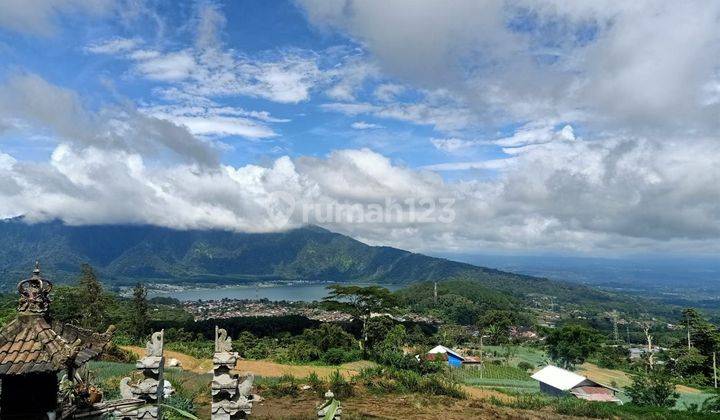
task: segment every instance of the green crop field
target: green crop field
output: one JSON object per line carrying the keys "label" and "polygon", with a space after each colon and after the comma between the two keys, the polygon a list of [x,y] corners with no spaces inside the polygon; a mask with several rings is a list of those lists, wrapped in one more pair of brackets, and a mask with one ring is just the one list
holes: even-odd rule
{"label": "green crop field", "polygon": [[483,353],[490,357],[505,358],[509,349],[510,355],[510,365],[516,365],[521,362],[529,363],[536,367],[542,367],[548,363],[548,358],[545,352],[541,350],[524,346],[498,346],[488,345],[483,348]]}
{"label": "green crop field", "polygon": [[529,373],[516,367],[488,363],[483,367],[459,369],[454,371],[453,375],[456,380],[467,385],[475,386],[483,388],[488,388],[499,389],[512,392],[527,393],[539,392],[539,386],[537,381],[531,379]]}

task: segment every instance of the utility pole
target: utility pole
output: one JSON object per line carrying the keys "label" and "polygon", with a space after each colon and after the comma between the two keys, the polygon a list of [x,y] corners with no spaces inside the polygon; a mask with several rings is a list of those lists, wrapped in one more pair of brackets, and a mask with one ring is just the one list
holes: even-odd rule
{"label": "utility pole", "polygon": [[653,319],[648,319],[646,320],[640,321],[640,325],[646,337],[647,343],[648,358],[648,362],[650,369],[653,369],[654,362],[653,353],[652,336],[651,331],[653,324]]}
{"label": "utility pole", "polygon": [[618,312],[614,309],[611,313],[612,320],[613,322],[613,327],[614,339],[617,345],[618,342],[619,343],[618,320]]}
{"label": "utility pole", "polygon": [[687,333],[687,343],[688,351],[689,353],[691,349],[691,345],[690,326],[690,321],[689,316],[686,315]]}
{"label": "utility pole", "polygon": [[437,305],[437,299],[438,295],[437,290],[437,281],[434,282],[434,286],[433,299],[434,305]]}
{"label": "utility pole", "polygon": [[627,344],[630,344],[630,336],[629,327],[629,323],[630,322],[626,323],[626,330],[627,340]]}
{"label": "utility pole", "polygon": [[717,374],[716,357],[716,353],[714,350],[713,355],[713,372],[714,384],[714,388],[717,388],[718,386]]}

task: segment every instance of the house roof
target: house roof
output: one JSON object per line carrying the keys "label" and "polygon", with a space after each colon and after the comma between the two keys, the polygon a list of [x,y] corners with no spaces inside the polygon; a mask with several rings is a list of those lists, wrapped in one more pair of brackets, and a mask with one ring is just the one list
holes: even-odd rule
{"label": "house roof", "polygon": [[109,341],[114,330],[112,326],[104,333],[97,333],[70,325],[59,323],[51,325],[46,316],[46,311],[49,305],[49,292],[52,288],[52,284],[40,276],[37,266],[31,278],[20,283],[18,289],[21,295],[18,310],[18,317],[0,329],[0,375],[19,375],[37,372],[56,372],[72,366],[78,367],[102,352]]}
{"label": "house roof", "polygon": [[558,389],[565,391],[570,389],[582,383],[587,380],[587,378],[556,366],[548,365],[531,376],[534,379]]}
{"label": "house roof", "polygon": [[428,350],[428,354],[441,353],[449,354],[454,356],[464,361],[464,357],[451,349],[441,345],[438,345],[429,351]]}
{"label": "house roof", "polygon": [[6,375],[23,374],[38,372],[58,371],[64,369],[66,360],[71,356],[70,349],[65,341],[55,332],[41,315],[21,315],[4,327],[0,333],[0,374]]}

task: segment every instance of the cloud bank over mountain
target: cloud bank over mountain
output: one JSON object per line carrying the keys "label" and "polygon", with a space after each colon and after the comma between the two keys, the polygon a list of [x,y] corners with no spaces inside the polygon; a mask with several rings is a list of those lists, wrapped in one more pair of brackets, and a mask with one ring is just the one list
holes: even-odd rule
{"label": "cloud bank over mountain", "polygon": [[[31,222],[59,218],[71,224],[147,223],[176,228],[215,228],[264,233],[312,222],[366,241],[424,251],[483,250],[529,252],[547,251],[592,253],[657,252],[712,253],[720,250],[720,145],[719,139],[720,67],[720,7],[698,2],[566,3],[556,2],[432,2],[318,1],[297,1],[309,34],[341,45],[294,46],[291,38],[273,50],[244,51],[230,34],[233,25],[228,4],[201,1],[182,22],[184,38],[131,36],[121,27],[76,48],[78,59],[107,64],[107,70],[97,76],[109,94],[98,97],[28,64],[0,67],[0,217],[25,215]],[[105,19],[121,17],[127,29],[141,21],[164,21],[152,7],[139,1],[131,15],[102,2],[77,1],[48,3],[22,18],[35,29],[31,31],[0,17],[0,34],[32,42],[64,35],[67,14],[107,29]],[[386,208],[390,200],[403,217],[359,223],[308,210],[350,208],[366,213],[376,205]],[[452,202],[452,220],[419,220],[419,199],[429,203]],[[238,150],[260,150],[258,159],[240,159]]]}

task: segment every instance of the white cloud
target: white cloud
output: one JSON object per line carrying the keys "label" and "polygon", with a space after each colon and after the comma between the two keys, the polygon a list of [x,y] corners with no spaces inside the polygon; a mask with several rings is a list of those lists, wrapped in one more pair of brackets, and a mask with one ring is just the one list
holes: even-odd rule
{"label": "white cloud", "polygon": [[351,116],[366,114],[381,118],[390,119],[420,125],[429,125],[438,130],[449,132],[471,128],[479,123],[474,113],[458,104],[451,102],[434,100],[430,95],[422,101],[409,103],[399,102],[376,104],[361,102],[339,102],[322,104],[321,108],[328,111],[339,112]]}
{"label": "white cloud", "polygon": [[377,99],[384,102],[391,102],[396,101],[398,95],[402,94],[406,89],[404,86],[397,84],[389,83],[385,83],[380,85],[375,89],[374,94]]}
{"label": "white cloud", "polygon": [[556,140],[574,141],[575,137],[574,130],[571,125],[564,125],[561,129],[557,130],[553,121],[534,121],[519,128],[512,136],[495,140],[494,143],[503,147],[513,147],[524,146],[532,144],[536,144],[547,143]]}
{"label": "white cloud", "polygon": [[442,163],[427,165],[422,167],[423,169],[442,172],[447,171],[463,171],[476,169],[479,170],[494,170],[505,169],[514,163],[514,160],[510,158],[504,158],[502,159],[495,159],[478,161]]}
{"label": "white cloud", "polygon": [[447,89],[470,105],[481,118],[501,123],[548,118],[569,121],[568,115],[580,116],[587,125],[660,133],[717,130],[718,103],[707,99],[707,87],[718,83],[720,62],[720,4],[700,1],[576,2],[572,4],[552,0],[511,2],[500,0],[481,2],[466,0],[447,2],[404,0],[389,2],[378,0],[329,2],[321,0],[299,0],[310,22],[319,27],[338,30],[353,37],[369,50],[385,72],[421,89]]}
{"label": "white cloud", "polygon": [[236,167],[225,165],[211,170],[197,170],[197,166],[184,164],[159,164],[137,153],[88,147],[58,146],[48,163],[19,162],[6,155],[0,160],[0,216],[27,215],[32,221],[58,217],[71,223],[138,222],[181,228],[219,228],[246,231],[277,231],[277,212],[289,211],[288,201],[296,204],[286,227],[302,224],[301,206],[382,204],[390,198],[401,204],[395,209],[406,215],[416,211],[404,204],[404,199],[454,199],[455,219],[450,223],[418,223],[395,219],[387,223],[348,223],[310,219],[327,227],[375,243],[394,245],[419,250],[444,250],[533,249],[537,250],[615,252],[660,250],[677,252],[704,247],[706,253],[720,251],[720,203],[716,197],[720,174],[715,157],[720,155],[720,145],[711,139],[689,141],[668,139],[662,143],[633,138],[616,138],[599,141],[554,141],[522,147],[512,158],[491,161],[454,163],[455,167],[431,166],[432,170],[489,169],[499,171],[500,177],[482,180],[449,182],[427,169],[417,170],[394,164],[387,158],[369,150],[338,150],[325,157],[282,157],[265,167],[251,165]]}
{"label": "white cloud", "polygon": [[170,121],[185,127],[194,135],[219,137],[230,136],[241,136],[254,139],[268,138],[278,136],[275,132],[262,121],[281,122],[286,120],[275,119],[267,113],[255,112],[249,112],[239,108],[212,106],[207,107],[159,106],[154,106],[140,110],[143,112],[154,117]]}
{"label": "white cloud", "polygon": [[[135,70],[140,74],[149,79],[153,80],[169,82],[186,80],[195,74],[200,70],[199,65],[190,51],[180,51],[166,54],[152,53],[143,56],[146,58],[138,60]],[[134,57],[138,57],[135,53]]]}
{"label": "white cloud", "polygon": [[204,142],[194,136],[186,129],[171,122],[142,114],[135,109],[125,104],[104,107],[95,113],[84,108],[79,97],[73,91],[56,86],[35,75],[20,75],[12,77],[5,85],[0,85],[0,121],[19,121],[25,124],[9,124],[24,133],[35,134],[46,134],[79,148],[92,147],[113,150],[124,150],[132,153],[153,154],[162,154],[169,152],[176,157],[206,166],[216,165],[218,161],[217,152]]}
{"label": "white cloud", "polygon": [[56,31],[55,21],[60,14],[76,13],[86,15],[99,15],[109,12],[113,7],[113,2],[109,0],[34,0],[29,2],[22,0],[2,0],[0,4],[0,27],[23,33],[47,36]]}
{"label": "white cloud", "polygon": [[218,47],[220,42],[219,40],[220,34],[227,22],[225,17],[219,9],[217,5],[210,3],[204,3],[200,5],[198,12],[198,20],[196,38],[196,46],[201,49]]}
{"label": "white cloud", "polygon": [[378,124],[370,123],[363,121],[356,121],[351,124],[352,129],[361,130],[376,129],[383,128],[383,126]]}
{"label": "white cloud", "polygon": [[355,101],[356,97],[356,92],[361,88],[366,80],[375,78],[380,75],[376,66],[366,61],[361,57],[351,57],[345,59],[343,64],[323,71],[322,77],[326,80],[323,82],[331,85],[325,92],[328,97],[334,100],[341,101]]}
{"label": "white cloud", "polygon": [[115,54],[130,51],[135,49],[142,43],[139,39],[122,38],[118,37],[91,44],[86,47],[85,50],[90,53],[97,54]]}
{"label": "white cloud", "polygon": [[472,140],[467,140],[456,138],[446,138],[442,139],[436,138],[429,140],[433,146],[439,150],[450,153],[454,153],[460,151],[471,148],[477,145],[479,142]]}

